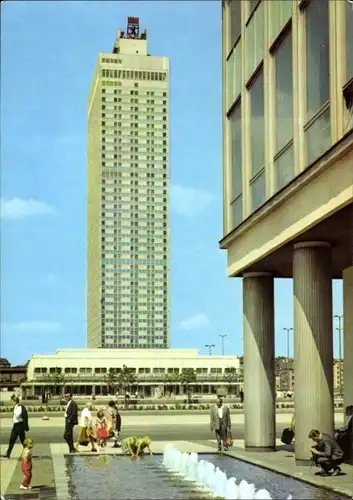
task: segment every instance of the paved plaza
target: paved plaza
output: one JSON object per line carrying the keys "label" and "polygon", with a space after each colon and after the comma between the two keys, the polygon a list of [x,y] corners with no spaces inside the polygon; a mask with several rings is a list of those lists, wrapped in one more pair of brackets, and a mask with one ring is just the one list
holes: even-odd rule
{"label": "paved plaza", "polygon": [[[60,438],[62,431],[63,422],[62,418],[55,417],[46,423],[39,418],[31,418],[30,424],[34,436],[41,432],[41,427],[46,426],[51,429],[53,438],[46,443],[35,444],[34,452],[33,489],[29,492],[20,492],[19,487],[22,477],[19,459],[21,454],[21,445],[16,443],[11,459],[1,459],[1,491],[5,496],[6,500],[21,500],[25,498],[29,500],[68,500],[68,481],[66,470],[65,456],[67,452],[67,447]],[[233,446],[228,454],[233,457],[318,486],[325,486],[342,494],[352,497],[353,493],[353,467],[348,465],[342,465],[343,476],[324,478],[315,475],[316,469],[309,467],[301,467],[295,466],[294,447],[286,447],[277,439],[277,451],[271,453],[251,452],[244,450],[244,439],[235,439]],[[208,415],[199,415],[171,416],[165,415],[148,419],[144,416],[132,415],[126,420],[123,431],[125,436],[130,435],[129,430],[134,430],[140,429],[140,433],[145,433],[146,427],[151,429],[163,425],[171,430],[179,429],[180,439],[166,440],[153,440],[153,453],[162,454],[166,444],[170,442],[178,449],[185,452],[195,452],[204,454],[215,453],[217,446],[216,442],[211,433],[207,432],[207,439],[193,439],[192,429],[200,427],[208,427],[209,419]],[[8,437],[11,425],[10,419],[1,419],[1,429],[2,443],[4,442],[4,436]],[[112,448],[111,445],[99,453],[100,457],[116,455],[121,455],[121,450]],[[284,427],[290,418],[291,414],[281,414],[276,416],[279,426]],[[243,415],[233,415],[233,426],[242,426],[243,420]],[[335,414],[336,425],[341,425],[343,419],[341,414]],[[93,454],[81,447],[80,455],[85,456]],[[1,444],[0,449],[2,455],[6,452],[7,444]]]}

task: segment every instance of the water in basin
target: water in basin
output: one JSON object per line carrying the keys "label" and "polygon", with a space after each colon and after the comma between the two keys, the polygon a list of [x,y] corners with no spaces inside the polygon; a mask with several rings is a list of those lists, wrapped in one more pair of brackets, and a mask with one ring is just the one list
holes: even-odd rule
{"label": "water in basin", "polygon": [[[181,460],[180,465],[188,475],[188,480],[180,473],[174,473],[165,468],[162,456],[144,456],[134,461],[130,457],[113,456],[66,456],[66,471],[68,483],[68,500],[115,500],[119,498],[132,498],[138,500],[160,499],[171,498],[178,500],[189,499],[215,498],[218,494],[226,498],[234,498],[235,486],[238,492],[242,480],[247,484],[246,488],[253,484],[257,492],[262,491],[261,495],[255,498],[266,500],[266,495],[262,492],[266,489],[273,500],[282,500],[288,498],[289,493],[295,499],[347,500],[347,497],[303,483],[234,459],[216,454],[199,455],[195,454],[205,479],[212,477],[211,470],[217,471],[217,481],[209,485],[213,491],[213,495],[208,491],[198,488],[192,478],[196,476],[196,470],[193,461]],[[231,477],[236,477],[236,483]],[[225,476],[227,479],[223,486]],[[242,493],[247,495],[248,491]]]}

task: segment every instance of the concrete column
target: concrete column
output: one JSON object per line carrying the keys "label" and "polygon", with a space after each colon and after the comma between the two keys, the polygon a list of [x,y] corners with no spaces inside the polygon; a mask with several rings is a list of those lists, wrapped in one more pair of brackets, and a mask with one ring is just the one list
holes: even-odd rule
{"label": "concrete column", "polygon": [[344,313],[343,326],[344,330],[343,337],[343,350],[344,354],[343,367],[344,389],[344,406],[353,405],[353,265],[343,271],[343,315]]}
{"label": "concrete column", "polygon": [[243,326],[244,348],[244,426],[245,446],[247,450],[255,449],[259,451],[274,450],[276,445],[275,418],[275,387],[274,364],[274,284],[273,277],[266,273],[246,273],[243,279]]}
{"label": "concrete column", "polygon": [[333,354],[332,315],[332,293],[331,250],[329,244],[324,242],[307,242],[294,245],[293,266],[294,292],[294,342],[295,400],[295,451],[296,463],[301,465],[310,464],[310,448],[313,443],[307,436],[312,428],[332,435],[334,424],[333,391]]}

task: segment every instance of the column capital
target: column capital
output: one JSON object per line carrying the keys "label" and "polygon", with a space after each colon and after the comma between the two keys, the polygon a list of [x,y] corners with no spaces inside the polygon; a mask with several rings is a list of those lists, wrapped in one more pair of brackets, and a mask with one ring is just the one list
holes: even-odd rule
{"label": "column capital", "polygon": [[294,249],[316,248],[331,248],[331,247],[330,243],[323,241],[310,241],[306,242],[294,243]]}
{"label": "column capital", "polygon": [[266,272],[246,272],[244,273],[243,274],[243,278],[255,278],[268,277],[272,277],[274,276],[270,273]]}

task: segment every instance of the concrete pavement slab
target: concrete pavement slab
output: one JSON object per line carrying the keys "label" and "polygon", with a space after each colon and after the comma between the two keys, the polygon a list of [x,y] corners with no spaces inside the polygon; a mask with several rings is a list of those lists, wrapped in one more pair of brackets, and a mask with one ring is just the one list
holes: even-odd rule
{"label": "concrete pavement slab", "polygon": [[[180,441],[173,441],[173,445],[181,451],[186,452],[207,453],[214,452],[214,447],[187,441]],[[100,449],[98,453],[93,453],[90,448],[80,447],[77,455],[82,456],[87,456],[92,455],[96,456],[113,455],[122,455],[121,448],[114,448],[109,442],[107,447]],[[52,443],[50,446],[52,455],[53,457],[59,455],[68,455],[68,450],[67,445],[59,443]],[[159,454],[163,453],[165,447],[170,441],[152,441],[152,449],[153,453]]]}
{"label": "concrete pavement slab", "polygon": [[[38,498],[41,500],[56,500],[54,476],[51,453],[49,444],[36,444],[35,442],[33,452],[33,475],[30,492],[26,493],[26,496],[30,495],[28,500]],[[23,498],[23,493],[20,489],[20,485],[23,479],[20,462],[17,462],[17,466],[15,469],[7,489],[6,496],[7,500],[14,500],[19,498]]]}
{"label": "concrete pavement slab", "polygon": [[11,455],[11,459],[3,458],[7,450],[7,445],[0,445],[0,452],[1,456],[0,467],[0,490],[3,495],[5,494],[11,481],[11,479],[17,466],[19,458],[20,458],[22,453],[22,449],[23,449],[21,444],[15,444],[14,448]]}
{"label": "concrete pavement slab", "polygon": [[306,483],[325,488],[347,496],[353,498],[353,466],[345,464],[341,465],[343,475],[332,477],[330,476],[326,477],[316,476],[315,473],[319,470],[314,467],[308,466],[297,466],[295,463],[294,446],[286,446],[279,442],[276,452],[250,452],[245,450],[243,443],[240,447],[234,446],[230,451],[225,453],[227,455],[260,467],[306,482]]}
{"label": "concrete pavement slab", "polygon": [[[244,439],[236,439],[234,440],[233,441],[233,447],[230,449],[236,448],[245,449]],[[276,439],[276,447],[279,447],[283,445],[283,444],[280,439]],[[211,439],[209,440],[208,441],[213,444],[211,445],[215,445],[217,444],[217,440],[215,439]]]}

